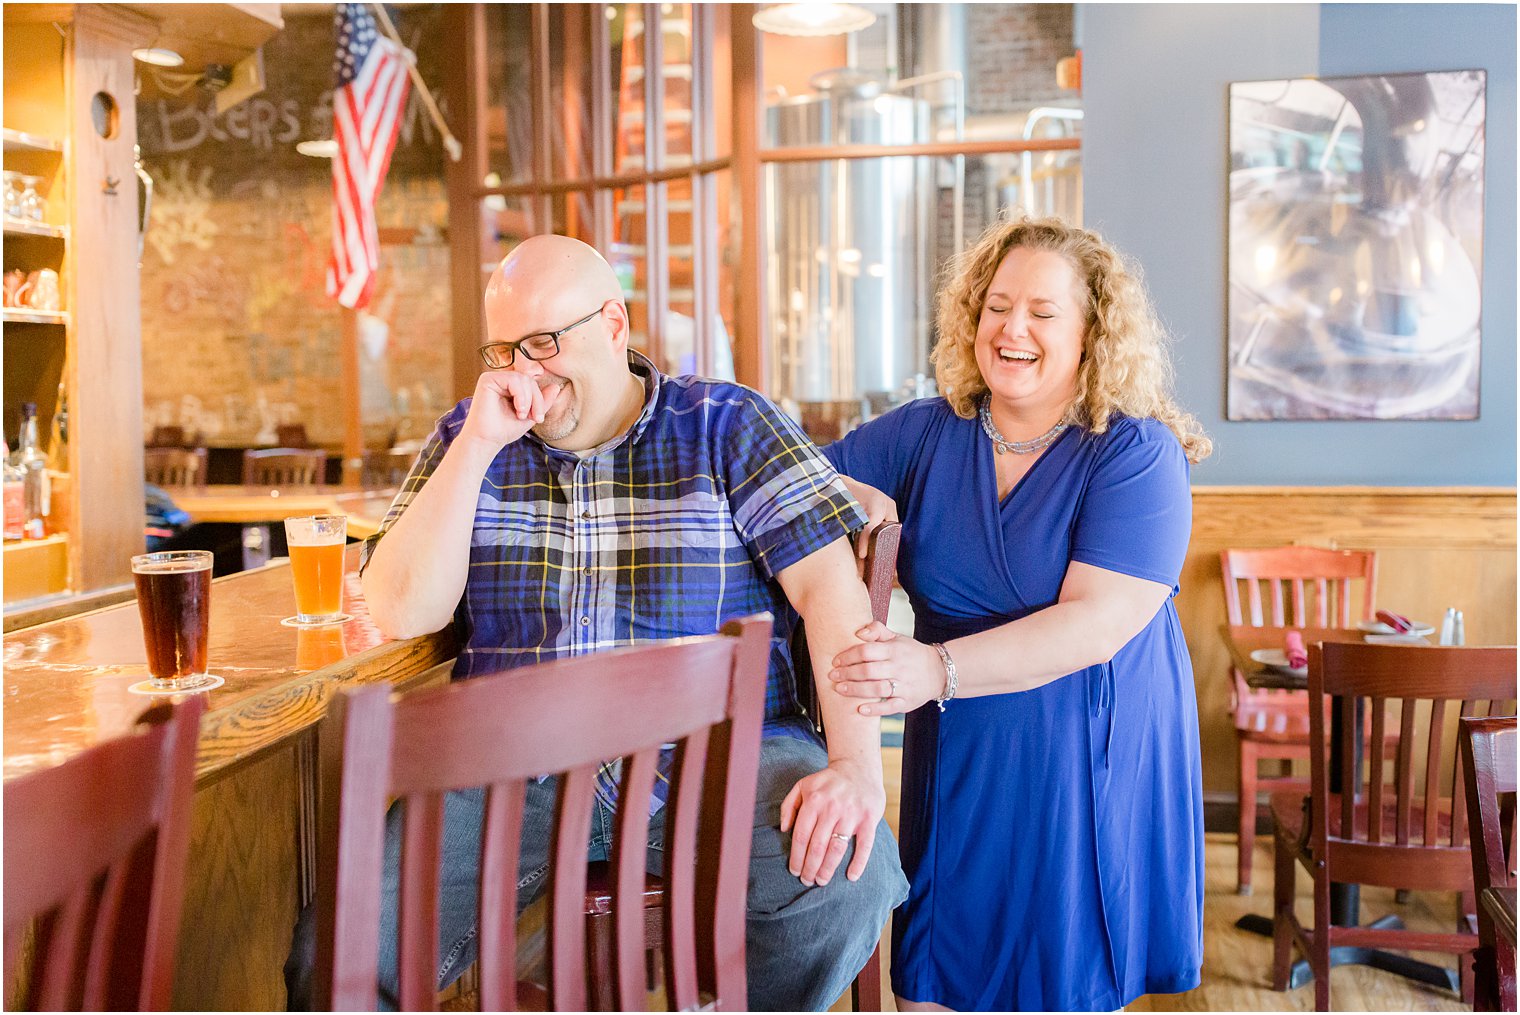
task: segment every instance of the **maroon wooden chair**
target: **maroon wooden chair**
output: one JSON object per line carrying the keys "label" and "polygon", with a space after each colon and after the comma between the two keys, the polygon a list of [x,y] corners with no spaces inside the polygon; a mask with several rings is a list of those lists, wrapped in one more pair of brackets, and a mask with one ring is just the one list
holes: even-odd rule
{"label": "maroon wooden chair", "polygon": [[[1339,945],[1457,953],[1464,956],[1478,946],[1477,935],[1468,931],[1465,915],[1454,934],[1332,925],[1330,917],[1330,882],[1462,893],[1461,914],[1472,913],[1473,879],[1465,813],[1467,803],[1455,732],[1455,717],[1512,713],[1516,689],[1516,648],[1458,648],[1325,642],[1309,646],[1310,794],[1285,789],[1272,796],[1272,812],[1276,825],[1273,988],[1287,990],[1294,943],[1302,949],[1314,973],[1316,1010],[1330,1010],[1330,949]],[[1294,914],[1296,864],[1304,864],[1313,878],[1314,923],[1306,929]],[[1341,709],[1338,792],[1331,793],[1329,706]],[[1397,739],[1386,736],[1396,723]]]}
{"label": "maroon wooden chair", "polygon": [[171,489],[203,489],[207,484],[207,450],[203,448],[189,449],[185,448],[153,447],[144,449],[145,478],[148,483]]}
{"label": "maroon wooden chair", "polygon": [[365,487],[400,487],[417,459],[417,453],[412,451],[389,449],[371,449],[364,452],[361,481]]}
{"label": "maroon wooden chair", "polygon": [[[1460,742],[1466,774],[1466,790],[1474,888],[1479,895],[1492,888],[1514,888],[1517,774],[1517,727],[1514,715],[1494,718],[1462,719]],[[1480,904],[1477,909],[1479,941],[1474,967],[1474,1008],[1483,1011],[1515,1011],[1517,1003],[1515,953],[1512,943],[1498,940],[1492,915]]]}
{"label": "maroon wooden chair", "polygon": [[247,485],[270,486],[312,486],[320,484],[325,477],[327,454],[325,450],[283,447],[270,449],[245,449],[243,456],[243,483]]}
{"label": "maroon wooden chair", "polygon": [[[172,981],[184,894],[196,747],[204,697],[194,696],[174,707],[159,704],[145,712],[132,732],[99,745],[58,766],[14,779],[4,789],[4,971],[6,996],[28,1010],[166,1010],[172,1002]],[[23,943],[31,931],[30,954]]]}
{"label": "maroon wooden chair", "polygon": [[[873,618],[883,623],[887,620],[901,532],[900,523],[890,522],[880,526],[870,534],[862,576],[868,588]],[[612,909],[611,870],[609,864],[598,862],[590,865],[585,905],[589,937],[597,954],[609,954],[612,946]],[[823,729],[803,625],[799,622],[794,630],[792,652],[799,696],[817,731],[822,733]],[[881,1011],[881,963],[878,945],[851,984],[852,1007],[857,1011]],[[644,900],[646,911],[646,939],[651,953],[657,953],[662,939],[663,880],[650,874],[646,881]],[[592,989],[604,1006],[611,1006],[611,984],[604,979],[593,982]]]}
{"label": "maroon wooden chair", "polygon": [[[440,839],[445,791],[479,785],[488,790],[481,866],[479,996],[483,1011],[547,1006],[555,1010],[588,1010],[585,896],[589,828],[597,769],[605,759],[623,757],[622,800],[648,801],[662,744],[678,744],[667,803],[662,945],[666,996],[673,1008],[745,1009],[745,904],[771,623],[764,615],[726,624],[721,634],[550,662],[396,698],[381,684],[339,694],[320,736],[322,777],[316,982],[318,1010],[373,1010],[376,1004],[380,890],[387,800],[401,798],[405,813],[399,949],[400,1004],[403,1010],[436,1010]],[[519,842],[526,781],[546,772],[560,776],[549,891],[548,989],[518,983],[515,965]],[[617,1009],[642,1011],[646,1002],[644,891],[648,806],[619,807],[613,859],[614,941],[611,971]]]}
{"label": "maroon wooden chair", "polygon": [[175,425],[157,425],[154,429],[152,434],[147,443],[147,447],[188,448],[196,446],[201,442],[201,434],[197,431],[193,436],[188,434],[183,426]]}
{"label": "maroon wooden chair", "polygon": [[[1376,589],[1377,553],[1293,546],[1263,549],[1231,549],[1220,552],[1227,618],[1230,625],[1348,627],[1373,615]],[[1251,894],[1253,857],[1260,793],[1305,788],[1305,782],[1290,775],[1291,760],[1307,758],[1309,730],[1306,695],[1303,691],[1251,688],[1238,668],[1231,666],[1232,714],[1237,744],[1238,834],[1237,893]],[[1280,775],[1262,777],[1258,769],[1261,760],[1277,760],[1282,770]],[[1352,586],[1353,580],[1360,583],[1360,596]]]}
{"label": "maroon wooden chair", "polygon": [[311,447],[306,428],[301,422],[291,424],[277,424],[276,429],[276,441],[282,448],[307,449]]}

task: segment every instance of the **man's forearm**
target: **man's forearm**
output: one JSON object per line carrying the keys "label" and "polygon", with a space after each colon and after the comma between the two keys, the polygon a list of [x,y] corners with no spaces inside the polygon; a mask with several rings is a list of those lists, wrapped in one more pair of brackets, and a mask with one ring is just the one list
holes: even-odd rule
{"label": "man's forearm", "polygon": [[830,762],[846,760],[864,763],[879,782],[881,778],[880,732],[879,718],[860,715],[856,707],[860,703],[839,695],[828,677],[837,654],[858,641],[854,633],[872,621],[867,589],[856,575],[849,539],[842,538],[796,565],[807,570],[794,582],[791,575],[783,575],[782,582],[794,607],[805,621],[809,649]]}
{"label": "man's forearm", "polygon": [[408,507],[378,543],[361,580],[371,615],[382,632],[392,637],[412,637],[441,629],[450,621],[466,585],[475,512],[481,483],[496,452],[474,440],[456,440]]}

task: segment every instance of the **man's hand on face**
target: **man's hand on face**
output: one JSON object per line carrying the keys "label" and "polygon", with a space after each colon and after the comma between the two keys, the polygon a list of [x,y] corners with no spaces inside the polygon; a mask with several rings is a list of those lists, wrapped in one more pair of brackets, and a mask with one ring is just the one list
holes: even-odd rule
{"label": "man's hand on face", "polygon": [[529,429],[542,422],[563,388],[557,387],[547,396],[532,378],[513,370],[487,370],[478,379],[470,409],[460,434],[461,438],[474,440],[497,450],[521,438]]}
{"label": "man's hand on face", "polygon": [[866,762],[841,758],[798,781],[781,804],[780,830],[793,832],[788,869],[806,885],[825,885],[831,880],[848,847],[849,837],[855,840],[855,852],[845,875],[850,881],[858,880],[864,872],[873,847],[877,826],[885,810],[885,794],[879,770],[873,775]]}

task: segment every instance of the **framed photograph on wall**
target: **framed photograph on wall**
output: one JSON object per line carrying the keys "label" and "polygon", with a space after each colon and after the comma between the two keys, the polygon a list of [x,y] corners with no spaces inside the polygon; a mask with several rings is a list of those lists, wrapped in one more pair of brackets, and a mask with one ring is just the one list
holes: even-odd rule
{"label": "framed photograph on wall", "polygon": [[1478,417],[1486,72],[1469,70],[1233,83],[1230,87],[1227,418],[1232,420],[1370,419],[1474,419]]}

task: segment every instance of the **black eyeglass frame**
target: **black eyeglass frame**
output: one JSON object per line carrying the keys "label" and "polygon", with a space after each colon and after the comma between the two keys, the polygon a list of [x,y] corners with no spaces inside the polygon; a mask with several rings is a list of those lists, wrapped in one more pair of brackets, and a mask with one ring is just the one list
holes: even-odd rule
{"label": "black eyeglass frame", "polygon": [[[599,316],[605,311],[606,303],[577,321],[558,330],[532,333],[514,342],[502,342],[488,343],[478,348],[478,352],[483,361],[489,369],[509,369],[515,361],[515,355],[519,350],[527,359],[537,362],[548,360],[560,353],[560,340],[563,335]],[[525,342],[548,337],[554,344],[554,351],[542,356],[536,356],[522,347]],[[493,352],[504,348],[507,350],[506,361],[499,365],[491,361]]]}

